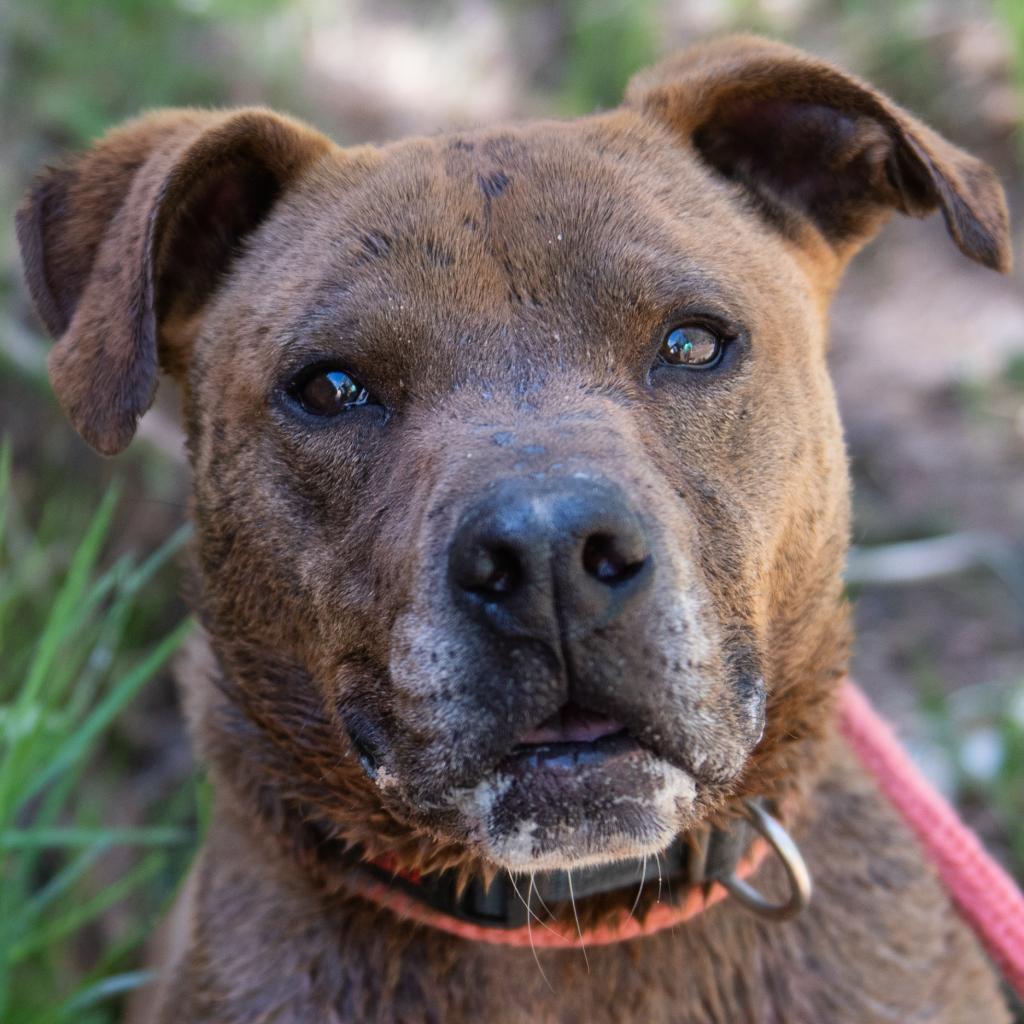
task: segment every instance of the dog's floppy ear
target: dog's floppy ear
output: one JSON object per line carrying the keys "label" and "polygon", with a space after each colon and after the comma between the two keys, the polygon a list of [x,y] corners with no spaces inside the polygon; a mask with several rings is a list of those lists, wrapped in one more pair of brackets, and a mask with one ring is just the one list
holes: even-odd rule
{"label": "dog's floppy ear", "polygon": [[76,429],[97,450],[110,455],[126,446],[155,394],[158,365],[179,369],[186,355],[173,349],[183,333],[170,331],[174,323],[185,323],[209,298],[243,236],[257,226],[289,183],[332,145],[324,136],[298,123],[258,108],[232,111],[171,110],[149,114],[110,133],[91,150],[38,176],[17,213],[17,232],[29,288],[45,326],[58,340],[50,356],[50,375],[55,392]]}
{"label": "dog's floppy ear", "polygon": [[809,220],[844,258],[876,232],[892,209],[919,217],[941,207],[950,235],[965,254],[984,265],[1006,272],[1011,264],[1008,216],[1003,191],[992,169],[942,138],[868,85],[826,63],[785,45],[755,37],[733,36],[690,49],[634,77],[627,90],[626,103],[666,125],[695,148],[708,164],[749,190],[762,214],[784,231],[797,235]]}

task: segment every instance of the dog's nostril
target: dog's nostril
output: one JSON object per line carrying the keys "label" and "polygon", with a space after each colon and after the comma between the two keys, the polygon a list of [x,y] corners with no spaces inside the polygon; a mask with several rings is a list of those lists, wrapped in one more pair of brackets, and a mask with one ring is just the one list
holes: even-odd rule
{"label": "dog's nostril", "polygon": [[638,574],[646,562],[646,552],[641,550],[637,546],[624,543],[619,539],[609,534],[598,533],[589,537],[584,546],[582,554],[583,567],[586,573],[597,580],[610,586],[626,582]]}
{"label": "dog's nostril", "polygon": [[655,567],[655,556],[642,522],[621,489],[596,479],[575,477],[537,480],[514,478],[492,484],[487,495],[462,513],[447,548],[447,582],[451,596],[469,617],[504,636],[536,638],[547,642],[560,634],[579,636],[620,616],[627,605],[635,606]]}
{"label": "dog's nostril", "polygon": [[521,581],[523,574],[521,562],[515,551],[510,547],[502,545],[480,547],[459,559],[455,569],[456,582],[465,590],[483,594],[493,599],[497,599],[514,591]]}

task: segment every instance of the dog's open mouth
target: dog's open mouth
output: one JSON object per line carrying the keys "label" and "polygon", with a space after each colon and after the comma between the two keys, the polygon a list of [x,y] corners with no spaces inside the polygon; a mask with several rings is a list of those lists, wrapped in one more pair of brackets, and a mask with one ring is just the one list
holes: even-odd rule
{"label": "dog's open mouth", "polygon": [[624,732],[625,728],[622,723],[596,712],[584,708],[570,701],[542,723],[522,736],[519,743],[519,747],[530,747],[539,745],[591,743]]}
{"label": "dog's open mouth", "polygon": [[500,767],[505,770],[544,769],[573,769],[635,750],[638,743],[627,733],[623,723],[570,702],[553,715],[523,735]]}

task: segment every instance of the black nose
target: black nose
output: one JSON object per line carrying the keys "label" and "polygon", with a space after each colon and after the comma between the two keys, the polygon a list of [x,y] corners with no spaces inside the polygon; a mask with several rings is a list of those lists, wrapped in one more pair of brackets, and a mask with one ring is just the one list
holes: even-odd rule
{"label": "black nose", "polygon": [[653,572],[653,558],[642,523],[619,488],[605,481],[574,477],[542,482],[514,479],[502,481],[461,517],[449,549],[449,579],[456,599],[478,619],[506,634],[548,636],[553,633],[580,635],[611,621],[646,584]]}

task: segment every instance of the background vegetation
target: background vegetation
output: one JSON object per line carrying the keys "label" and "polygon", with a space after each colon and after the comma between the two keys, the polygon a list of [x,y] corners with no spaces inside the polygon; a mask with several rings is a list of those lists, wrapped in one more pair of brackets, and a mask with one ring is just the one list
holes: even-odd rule
{"label": "background vegetation", "polygon": [[[711,32],[740,27],[788,38],[856,70],[999,168],[1020,211],[1024,72],[1024,5],[1018,0],[555,0],[459,0],[430,4],[401,0],[11,0],[0,8],[0,489],[0,1021],[113,1021],[123,993],[144,980],[140,947],[187,865],[201,827],[204,795],[182,735],[168,665],[191,626],[180,598],[186,470],[167,387],[132,450],[114,463],[100,460],[75,438],[51,399],[44,370],[47,347],[22,287],[11,227],[14,206],[33,170],[65,149],[84,146],[115,122],[151,106],[267,103],[316,122],[345,143],[512,116],[579,113],[615,103],[630,72],[658,55]],[[901,224],[857,262],[838,299],[833,361],[855,470],[858,551],[849,569],[859,617],[858,677],[902,728],[916,754],[1018,877],[1024,867],[1024,288],[971,266],[944,242],[940,223]]]}

